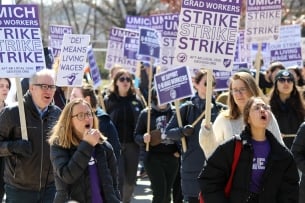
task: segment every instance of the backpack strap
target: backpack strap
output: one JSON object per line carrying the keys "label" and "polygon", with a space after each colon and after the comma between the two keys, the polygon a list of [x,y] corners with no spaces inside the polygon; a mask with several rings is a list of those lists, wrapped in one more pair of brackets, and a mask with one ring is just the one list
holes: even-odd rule
{"label": "backpack strap", "polygon": [[232,185],[233,179],[234,174],[239,160],[242,148],[242,144],[240,136],[235,136],[235,142],[234,155],[232,164],[231,169],[231,173],[226,185],[225,190],[225,196],[228,197],[230,193]]}

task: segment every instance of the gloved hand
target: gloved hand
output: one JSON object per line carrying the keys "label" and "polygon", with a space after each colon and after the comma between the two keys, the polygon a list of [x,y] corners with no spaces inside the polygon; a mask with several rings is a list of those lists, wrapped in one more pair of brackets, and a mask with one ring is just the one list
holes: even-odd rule
{"label": "gloved hand", "polygon": [[149,144],[152,146],[155,146],[161,143],[161,134],[160,130],[157,129],[155,130],[150,131],[151,139]]}
{"label": "gloved hand", "polygon": [[32,145],[30,141],[24,140],[18,140],[14,141],[10,141],[7,146],[9,151],[14,154],[20,155],[26,157],[30,157],[32,154]]}
{"label": "gloved hand", "polygon": [[185,125],[182,129],[181,127],[181,131],[184,136],[191,136],[193,134],[194,130],[194,129],[192,125]]}

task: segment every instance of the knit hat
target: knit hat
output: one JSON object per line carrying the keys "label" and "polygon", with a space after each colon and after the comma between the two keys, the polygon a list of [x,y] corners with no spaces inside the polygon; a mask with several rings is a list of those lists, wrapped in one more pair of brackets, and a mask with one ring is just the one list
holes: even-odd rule
{"label": "knit hat", "polygon": [[288,78],[294,81],[294,77],[292,73],[287,70],[281,70],[276,74],[275,79],[275,83],[281,78]]}
{"label": "knit hat", "polygon": [[285,67],[281,62],[277,61],[271,63],[270,64],[267,70],[268,71],[272,73],[273,72],[278,68],[282,70],[286,69],[285,68]]}

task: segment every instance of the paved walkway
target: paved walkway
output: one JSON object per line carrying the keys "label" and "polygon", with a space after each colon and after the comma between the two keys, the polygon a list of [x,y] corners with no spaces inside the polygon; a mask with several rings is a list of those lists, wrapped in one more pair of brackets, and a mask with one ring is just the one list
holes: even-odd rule
{"label": "paved walkway", "polygon": [[152,192],[150,188],[150,182],[148,178],[146,177],[147,178],[140,179],[140,177],[137,181],[137,184],[135,188],[134,195],[131,203],[151,203],[152,199]]}

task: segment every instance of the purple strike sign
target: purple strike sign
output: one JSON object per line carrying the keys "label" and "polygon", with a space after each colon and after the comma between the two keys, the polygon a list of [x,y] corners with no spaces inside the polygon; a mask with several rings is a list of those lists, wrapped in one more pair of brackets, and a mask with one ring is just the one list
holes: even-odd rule
{"label": "purple strike sign", "polygon": [[49,47],[53,48],[52,49],[53,56],[55,57],[59,56],[61,48],[63,38],[64,34],[72,34],[72,28],[71,26],[57,25],[50,25],[49,28]]}
{"label": "purple strike sign", "polygon": [[239,70],[242,69],[248,69],[248,67],[247,63],[234,63],[233,68],[234,69],[230,72],[226,71],[222,71],[214,70],[214,74],[216,81],[216,85],[215,90],[218,91],[224,90],[228,90],[228,81],[231,76]]}
{"label": "purple strike sign", "polygon": [[279,36],[280,28],[281,24],[282,6],[282,0],[265,1],[257,0],[247,0],[246,24],[245,33],[245,38],[246,42],[250,43],[254,43],[269,42],[278,40]]}
{"label": "purple strike sign", "polygon": [[140,34],[139,49],[138,54],[141,55],[152,57],[159,59],[160,57],[160,45],[159,32],[155,31],[157,30],[146,28],[140,28]]}
{"label": "purple strike sign", "polygon": [[183,66],[184,67],[180,67],[156,74],[154,78],[155,85],[157,92],[158,100],[160,104],[164,104],[180,99],[188,97],[193,95],[193,89],[191,81],[191,77],[189,71],[187,67]]}
{"label": "purple strike sign", "polygon": [[209,69],[214,69],[218,70],[231,71],[233,66],[234,58],[239,27],[239,22],[241,10],[241,0],[192,0],[194,1],[186,0],[182,0],[182,8],[179,17],[179,24],[176,44],[174,65],[187,65],[191,67],[203,67]]}
{"label": "purple strike sign", "polygon": [[139,45],[139,39],[138,37],[134,37],[126,36],[125,38],[124,36],[124,41],[123,56],[129,59],[137,60],[137,53]]}
{"label": "purple strike sign", "polygon": [[151,21],[150,17],[136,16],[126,16],[125,24],[125,28],[128,29],[138,30],[141,27],[151,27]]}
{"label": "purple strike sign", "polygon": [[106,69],[111,69],[114,65],[119,64],[123,66],[123,67],[131,72],[135,72],[137,63],[137,61],[132,59],[129,59],[123,56],[124,42],[124,37],[134,37],[139,35],[139,33],[133,30],[124,29],[115,27],[112,27],[109,34],[109,38],[106,55],[105,66]]}
{"label": "purple strike sign", "polygon": [[42,42],[40,31],[38,8],[38,5],[0,5],[0,37],[1,41],[0,46],[0,71],[2,77],[29,77],[38,70],[45,68],[45,61]]}
{"label": "purple strike sign", "polygon": [[88,57],[88,61],[89,63],[91,76],[93,81],[94,87],[96,89],[100,86],[102,81],[101,77],[97,63],[95,59],[94,53],[91,44],[88,48],[88,54],[87,52]]}
{"label": "purple strike sign", "polygon": [[179,15],[177,14],[161,14],[159,15],[154,15],[150,16],[151,22],[151,28],[157,30],[162,33],[163,31],[164,26],[164,22],[167,20],[176,21],[178,22]]}

